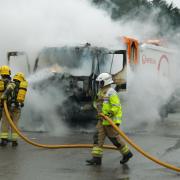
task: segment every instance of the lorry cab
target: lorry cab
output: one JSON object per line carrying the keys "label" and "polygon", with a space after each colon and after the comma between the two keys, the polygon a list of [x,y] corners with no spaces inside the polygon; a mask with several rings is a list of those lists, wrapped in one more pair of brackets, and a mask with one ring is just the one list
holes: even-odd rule
{"label": "lorry cab", "polygon": [[[119,49],[112,50],[102,47],[96,47],[86,43],[85,45],[81,46],[77,46],[51,47],[47,47],[41,50],[35,60],[34,67],[29,68],[34,71],[29,72],[29,77],[45,69],[49,76],[39,81],[31,81],[30,85],[34,90],[39,91],[48,92],[49,85],[50,86],[60,92],[59,93],[63,91],[64,96],[66,97],[63,103],[61,103],[56,107],[58,115],[65,117],[65,121],[69,124],[75,126],[79,124],[85,124],[92,123],[93,119],[95,120],[95,112],[92,106],[93,101],[98,91],[98,87],[96,82],[96,78],[100,73],[105,72],[111,73],[113,77],[117,91],[126,91],[126,73],[127,61],[126,50],[117,50]],[[11,66],[12,61],[19,57],[25,57],[29,65],[28,58],[26,53],[13,51],[7,53],[8,62]],[[52,95],[52,99],[57,98]],[[46,95],[50,97],[50,94]]]}

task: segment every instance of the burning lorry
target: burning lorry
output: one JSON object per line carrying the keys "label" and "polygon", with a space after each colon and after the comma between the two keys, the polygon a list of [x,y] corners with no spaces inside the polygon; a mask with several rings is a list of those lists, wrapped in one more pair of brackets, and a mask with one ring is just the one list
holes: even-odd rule
{"label": "burning lorry", "polygon": [[[49,72],[49,76],[45,77],[31,84],[32,88],[45,91],[49,85],[62,93],[65,98],[60,104],[56,106],[56,112],[69,126],[85,126],[94,122],[96,122],[96,113],[93,107],[93,100],[95,99],[98,89],[96,82],[96,78],[100,73],[105,72],[111,73],[114,81],[113,85],[120,94],[128,92],[129,72],[136,74],[139,69],[144,69],[149,72],[155,74],[155,76],[165,78],[169,82],[171,75],[171,68],[173,60],[172,58],[173,54],[168,48],[161,46],[160,42],[156,40],[147,41],[142,43],[135,39],[124,37],[121,45],[119,48],[110,50],[106,48],[102,47],[91,46],[88,42],[84,45],[79,46],[47,47],[42,49],[39,53],[32,69],[28,59],[27,52],[13,51],[7,53],[7,59],[10,66],[14,59],[18,59],[20,56],[26,59],[28,72],[31,75],[39,72],[45,69]],[[159,112],[162,117],[167,116],[167,107],[165,102]],[[52,95],[52,100],[57,98]],[[42,117],[38,117],[39,121]]]}

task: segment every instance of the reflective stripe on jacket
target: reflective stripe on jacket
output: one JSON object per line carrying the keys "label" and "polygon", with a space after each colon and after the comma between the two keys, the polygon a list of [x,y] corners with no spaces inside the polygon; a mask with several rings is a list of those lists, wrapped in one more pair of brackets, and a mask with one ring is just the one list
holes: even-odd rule
{"label": "reflective stripe on jacket", "polygon": [[[113,121],[116,124],[120,124],[122,120],[122,110],[119,97],[117,93],[114,89],[110,87],[107,91],[104,97],[103,96],[102,108],[101,112],[105,115],[110,117]],[[105,125],[110,125],[110,124],[107,120],[103,120],[102,124]],[[101,95],[101,92],[100,93]]]}

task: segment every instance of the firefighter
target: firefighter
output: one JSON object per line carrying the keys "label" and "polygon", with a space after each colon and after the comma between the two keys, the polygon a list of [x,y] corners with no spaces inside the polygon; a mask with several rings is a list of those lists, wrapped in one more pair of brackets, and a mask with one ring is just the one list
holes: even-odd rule
{"label": "firefighter", "polygon": [[[4,65],[0,67],[0,76],[1,74],[0,83],[0,98],[2,94],[6,88],[8,83],[11,81],[11,70],[9,66]],[[2,117],[3,105],[1,101],[0,99],[0,121]]]}
{"label": "firefighter", "polygon": [[[7,87],[1,97],[1,99],[2,103],[5,99],[7,101],[7,105],[10,115],[13,120],[14,124],[17,126],[20,116],[21,112],[21,108],[24,106],[24,102],[28,84],[23,73],[22,72],[17,72],[13,78],[13,81],[9,83]],[[7,122],[5,112],[3,111],[2,119],[1,132],[1,146],[6,146],[8,142],[8,138],[10,133],[11,133],[11,135],[12,147],[16,147],[18,144],[17,140],[18,136],[16,132],[15,133],[13,129],[9,132],[10,129]]]}
{"label": "firefighter", "polygon": [[[101,117],[98,117],[98,122],[96,126],[97,130],[93,137],[94,141],[94,145],[92,149],[92,159],[85,161],[90,165],[101,165],[102,158],[103,152],[103,146],[105,139],[106,135],[110,140],[114,145],[115,145],[122,155],[123,157],[120,161],[121,164],[125,164],[133,155],[126,144],[125,143],[121,138],[117,131],[113,129],[109,122]],[[112,77],[110,74],[106,73],[102,73],[97,77],[96,81],[98,82],[100,90],[99,91],[97,95],[97,98],[94,104],[98,114],[101,113],[111,118],[118,127],[121,123],[122,119],[122,111],[119,97],[117,93],[111,86],[113,82]]]}

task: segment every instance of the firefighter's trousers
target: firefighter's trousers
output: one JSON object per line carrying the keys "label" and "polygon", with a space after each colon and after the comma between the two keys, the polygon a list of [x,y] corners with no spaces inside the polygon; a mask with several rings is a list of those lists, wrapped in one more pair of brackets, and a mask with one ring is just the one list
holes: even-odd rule
{"label": "firefighter's trousers", "polygon": [[128,147],[125,143],[121,138],[117,131],[115,130],[114,129],[111,125],[105,126],[102,125],[102,121],[100,120],[99,120],[96,126],[97,131],[95,133],[93,138],[94,142],[93,141],[94,146],[92,150],[92,156],[95,157],[102,157],[103,153],[103,149],[102,149],[106,136],[108,137],[111,142],[115,145],[122,155],[125,155],[130,152],[129,148]]}
{"label": "firefighter's trousers", "polygon": [[[17,133],[15,133],[13,129],[11,129],[6,118],[5,112],[3,109],[2,116],[1,130],[0,137],[2,139],[9,139],[13,141],[17,141],[18,136]],[[20,108],[14,107],[12,109],[11,107],[9,111],[11,118],[12,118],[15,125],[17,126],[18,122],[20,118],[21,111]]]}

